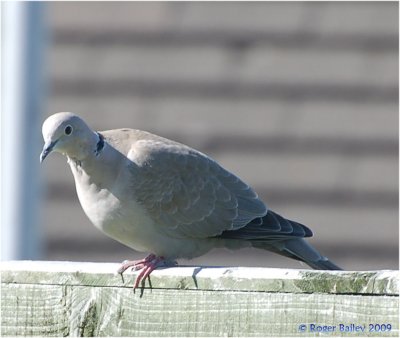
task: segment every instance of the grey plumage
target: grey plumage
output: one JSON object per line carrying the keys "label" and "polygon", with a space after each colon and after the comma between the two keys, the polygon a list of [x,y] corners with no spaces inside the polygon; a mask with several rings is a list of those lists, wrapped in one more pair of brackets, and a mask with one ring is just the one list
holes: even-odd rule
{"label": "grey plumage", "polygon": [[206,155],[185,145],[140,130],[128,129],[109,130],[97,133],[91,130],[82,119],[72,113],[59,113],[49,117],[42,126],[45,143],[41,157],[41,162],[52,151],[63,153],[67,158],[74,176],[78,196],[84,211],[95,226],[109,236],[138,251],[149,252],[166,259],[191,258],[202,255],[214,247],[225,247],[238,248],[248,246],[265,249],[302,261],[317,269],[339,269],[307,243],[304,238],[313,236],[311,230],[299,223],[288,220],[268,209],[251,187]]}

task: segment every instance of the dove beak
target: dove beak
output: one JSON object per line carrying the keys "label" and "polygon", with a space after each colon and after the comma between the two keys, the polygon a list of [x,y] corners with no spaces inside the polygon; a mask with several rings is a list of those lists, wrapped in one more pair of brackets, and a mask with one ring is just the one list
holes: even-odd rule
{"label": "dove beak", "polygon": [[40,155],[40,162],[42,163],[47,156],[52,152],[57,142],[58,141],[54,141],[52,142],[46,142]]}

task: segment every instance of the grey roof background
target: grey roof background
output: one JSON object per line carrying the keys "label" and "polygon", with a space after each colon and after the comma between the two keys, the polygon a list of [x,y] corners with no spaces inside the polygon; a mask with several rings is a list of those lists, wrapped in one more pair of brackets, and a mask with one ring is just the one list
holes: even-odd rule
{"label": "grey roof background", "polygon": [[[79,114],[96,130],[126,127],[146,130],[187,144],[211,156],[251,185],[272,210],[309,226],[315,232],[311,242],[322,252],[343,268],[351,270],[398,268],[398,4],[393,2],[59,2],[50,2],[47,9],[51,42],[47,57],[50,91],[45,117],[57,111],[72,111]],[[92,226],[80,207],[70,170],[63,156],[53,154],[42,167],[47,185],[42,217],[46,248],[45,260],[118,261],[144,256],[106,237]],[[185,264],[265,266],[301,268],[300,264],[267,252],[252,250],[234,252],[219,250]]]}

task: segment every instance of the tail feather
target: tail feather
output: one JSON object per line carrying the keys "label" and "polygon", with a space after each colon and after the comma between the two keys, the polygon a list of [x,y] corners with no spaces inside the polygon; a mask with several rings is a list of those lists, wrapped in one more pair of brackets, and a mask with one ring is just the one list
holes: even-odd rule
{"label": "tail feather", "polygon": [[306,262],[309,266],[316,270],[344,270],[332,262],[328,259],[325,260],[321,260],[317,262]]}
{"label": "tail feather", "polygon": [[227,240],[240,240],[250,242],[253,247],[269,250],[284,256],[304,262],[314,269],[327,270],[340,270],[342,269],[323,256],[304,239],[313,235],[311,230],[304,225],[287,219],[272,211],[268,210],[267,214],[263,217],[256,218],[241,228],[232,230],[227,230],[217,237]]}
{"label": "tail feather", "polygon": [[296,238],[298,239],[293,239],[271,243],[254,242],[252,243],[254,247],[266,249],[287,257],[301,261],[305,263],[314,269],[319,270],[342,270],[341,268],[332,262],[327,258],[323,256],[313,247],[302,238]]}

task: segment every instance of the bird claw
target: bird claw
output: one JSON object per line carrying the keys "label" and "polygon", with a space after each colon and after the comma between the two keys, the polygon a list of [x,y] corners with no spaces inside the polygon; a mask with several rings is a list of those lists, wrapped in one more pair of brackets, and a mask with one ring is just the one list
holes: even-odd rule
{"label": "bird claw", "polygon": [[151,254],[141,260],[133,261],[124,261],[121,266],[118,270],[118,273],[122,275],[128,268],[132,268],[132,271],[142,270],[136,278],[133,288],[136,289],[142,281],[144,281],[150,274],[154,270],[158,267],[165,264],[165,260],[164,257],[159,257],[153,254]]}
{"label": "bird claw", "polygon": [[123,261],[121,266],[118,270],[117,272],[120,274],[121,274],[127,270],[128,268],[132,268],[132,271],[140,270],[144,266],[143,264],[154,259],[157,257],[153,254],[151,254],[144,258],[145,259],[131,261],[127,260],[125,260]]}

